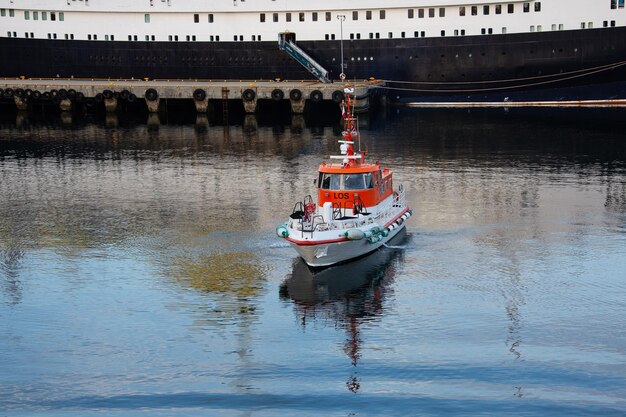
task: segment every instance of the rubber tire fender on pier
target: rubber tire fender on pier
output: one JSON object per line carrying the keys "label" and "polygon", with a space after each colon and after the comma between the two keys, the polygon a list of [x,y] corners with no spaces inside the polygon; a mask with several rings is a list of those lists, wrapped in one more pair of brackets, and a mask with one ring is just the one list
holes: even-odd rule
{"label": "rubber tire fender on pier", "polygon": [[3,98],[4,96],[4,89],[0,88],[0,98]]}
{"label": "rubber tire fender on pier", "polygon": [[104,99],[103,94],[101,93],[97,93],[94,98],[96,103],[97,101],[98,103],[102,102]]}
{"label": "rubber tire fender on pier", "polygon": [[[84,101],[85,98],[84,93],[80,92],[74,92],[75,96],[75,98],[76,102],[80,103]],[[68,92],[69,94],[69,91]]]}
{"label": "rubber tire fender on pier", "polygon": [[153,88],[149,88],[144,93],[146,100],[150,101],[154,101],[158,99],[159,96],[157,90]]}
{"label": "rubber tire fender on pier", "polygon": [[24,92],[25,96],[27,97],[31,97],[32,95],[32,90],[30,89],[26,89]]}
{"label": "rubber tire fender on pier", "polygon": [[131,103],[135,101],[137,97],[136,96],[135,94],[131,93],[130,93],[127,99],[128,102]]}
{"label": "rubber tire fender on pier", "polygon": [[125,89],[121,91],[120,96],[123,100],[127,100],[130,94],[131,93],[127,90]]}
{"label": "rubber tire fender on pier", "polygon": [[294,89],[290,91],[289,95],[290,99],[296,101],[300,101],[302,97],[302,93],[301,90],[297,89]]}
{"label": "rubber tire fender on pier", "polygon": [[284,94],[282,90],[280,89],[275,89],[271,92],[271,96],[272,100],[277,101],[279,101],[283,99],[284,98]]}
{"label": "rubber tire fender on pier", "polygon": [[4,96],[8,98],[12,98],[14,95],[14,91],[10,88],[8,88],[4,90]]}
{"label": "rubber tire fender on pier", "polygon": [[63,100],[67,98],[68,97],[67,90],[63,89],[59,89],[57,94],[59,99]]}
{"label": "rubber tire fender on pier", "polygon": [[35,99],[40,99],[42,96],[41,92],[37,91],[39,90],[34,90],[32,93],[32,97]]}
{"label": "rubber tire fender on pier", "polygon": [[114,93],[110,90],[106,89],[108,90],[104,90],[102,93],[104,99],[110,99],[114,98]]}
{"label": "rubber tire fender on pier", "polygon": [[206,93],[204,89],[199,88],[193,91],[193,98],[198,101],[204,101],[206,97]]}
{"label": "rubber tire fender on pier", "polygon": [[14,96],[21,98],[25,96],[24,94],[24,90],[20,88],[16,88],[14,92]]}
{"label": "rubber tire fender on pier", "polygon": [[344,100],[345,96],[343,92],[339,90],[335,90],[332,94],[332,100],[336,103],[340,103]]}
{"label": "rubber tire fender on pier", "polygon": [[256,95],[255,91],[251,89],[245,89],[242,94],[242,98],[246,101],[252,101],[255,99]]}
{"label": "rubber tire fender on pier", "polygon": [[321,102],[323,99],[323,93],[319,90],[313,90],[310,94],[310,96],[309,97],[312,102],[317,103]]}
{"label": "rubber tire fender on pier", "polygon": [[72,100],[76,99],[77,95],[77,91],[71,88],[67,90],[67,98],[71,99]]}

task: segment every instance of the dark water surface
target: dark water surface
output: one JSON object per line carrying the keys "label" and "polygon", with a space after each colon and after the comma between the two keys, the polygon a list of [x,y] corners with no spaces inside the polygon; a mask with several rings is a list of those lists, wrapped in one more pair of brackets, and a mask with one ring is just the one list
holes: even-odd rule
{"label": "dark water surface", "polygon": [[337,119],[238,117],[231,126],[203,118],[161,122],[99,116],[92,119],[14,114],[3,108],[0,125],[0,416],[211,416],[568,415],[619,416],[626,411],[626,111],[449,111],[397,110],[360,121],[371,156],[395,168],[396,184],[405,184],[414,213],[405,236],[363,260],[314,273],[273,233],[299,199],[311,192],[318,162],[337,150]]}

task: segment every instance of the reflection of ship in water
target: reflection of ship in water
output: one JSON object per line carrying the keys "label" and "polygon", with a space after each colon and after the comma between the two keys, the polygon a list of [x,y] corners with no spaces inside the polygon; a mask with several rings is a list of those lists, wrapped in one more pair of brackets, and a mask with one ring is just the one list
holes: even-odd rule
{"label": "reflection of ship in water", "polygon": [[[293,301],[296,314],[304,328],[309,321],[323,320],[332,321],[336,325],[345,328],[347,336],[343,349],[355,368],[361,356],[361,339],[359,327],[363,322],[370,322],[380,317],[384,309],[384,302],[394,278],[398,262],[402,260],[403,251],[400,246],[407,240],[406,232],[402,231],[388,245],[360,259],[319,270],[309,268],[300,257],[294,263],[292,272],[281,286],[280,295],[282,299]],[[346,383],[348,389],[353,392],[359,391],[360,385],[355,371]]]}

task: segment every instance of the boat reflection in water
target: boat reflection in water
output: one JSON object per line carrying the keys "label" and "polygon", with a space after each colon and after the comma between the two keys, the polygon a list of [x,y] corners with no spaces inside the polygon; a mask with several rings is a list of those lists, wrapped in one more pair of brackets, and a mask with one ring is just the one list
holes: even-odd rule
{"label": "boat reflection in water", "polygon": [[[303,328],[312,320],[330,321],[345,328],[347,335],[344,350],[355,369],[361,354],[361,340],[359,327],[362,323],[376,320],[382,316],[386,297],[390,290],[397,267],[403,256],[403,250],[409,238],[403,230],[384,247],[370,254],[356,260],[322,269],[310,268],[300,256],[294,262],[292,273],[287,278],[280,287],[280,295],[282,300],[291,300],[294,304],[296,313]],[[360,383],[354,372],[345,384],[351,392],[359,391]]]}

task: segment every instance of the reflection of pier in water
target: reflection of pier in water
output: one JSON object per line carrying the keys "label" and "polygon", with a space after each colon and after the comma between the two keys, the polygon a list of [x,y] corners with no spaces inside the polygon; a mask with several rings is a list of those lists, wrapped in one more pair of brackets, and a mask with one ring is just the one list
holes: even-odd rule
{"label": "reflection of pier in water", "polygon": [[[398,262],[402,259],[403,249],[384,247],[368,255],[355,261],[319,270],[309,268],[300,257],[294,263],[292,272],[280,287],[281,298],[291,300],[294,304],[296,314],[302,326],[307,327],[307,321],[326,320],[345,329],[347,336],[344,346],[344,351],[349,358],[355,370],[346,382],[347,388],[354,393],[361,387],[356,372],[358,361],[361,357],[361,346],[363,342],[359,329],[360,323],[375,321],[384,313],[384,302],[394,277]],[[407,239],[404,230],[390,242],[390,246],[401,244]]]}

